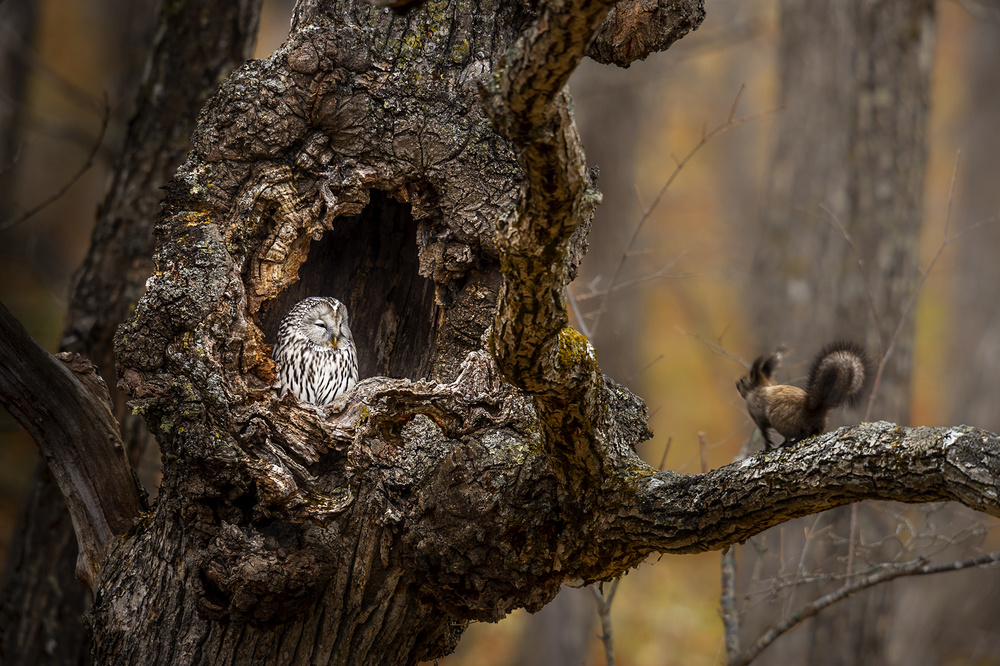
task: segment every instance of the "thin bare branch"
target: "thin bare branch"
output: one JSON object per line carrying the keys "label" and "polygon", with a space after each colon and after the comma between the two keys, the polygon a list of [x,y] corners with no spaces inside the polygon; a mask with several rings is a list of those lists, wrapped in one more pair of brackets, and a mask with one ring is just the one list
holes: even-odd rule
{"label": "thin bare branch", "polygon": [[828,207],[824,204],[820,204],[820,208],[830,219],[833,223],[835,227],[847,243],[858,264],[859,270],[865,285],[874,324],[875,328],[879,335],[879,351],[880,357],[882,352],[881,328],[878,310],[875,303],[874,296],[869,277],[865,268],[863,259],[854,242],[853,238],[849,233],[838,216]]}
{"label": "thin bare branch", "polygon": [[[646,222],[670,188],[679,174],[693,157],[711,140],[738,126],[772,115],[785,108],[782,106],[775,109],[735,119],[730,116],[725,123],[708,132],[707,125],[703,127],[702,135],[700,139],[689,152],[680,160],[674,157],[677,166],[668,178],[653,201],[644,211],[612,275],[608,288],[609,293],[614,290],[626,260]],[[591,326],[591,330],[596,334],[599,326],[600,320],[607,308],[608,300],[604,298]],[[742,85],[732,105],[732,112],[735,109],[743,90]]]}
{"label": "thin bare branch", "polygon": [[[646,275],[624,282],[619,283],[608,289],[599,290],[595,290],[589,293],[578,296],[578,300],[582,301],[597,297],[606,297],[609,293],[629,288],[633,286],[658,279],[675,278],[686,278],[695,276],[695,273],[671,273],[667,272],[687,253],[683,251],[673,259],[653,273]],[[637,256],[634,254],[628,256]]]}
{"label": "thin bare branch", "polygon": [[875,399],[879,389],[882,376],[889,359],[894,351],[896,342],[909,314],[919,295],[928,276],[939,258],[952,239],[944,237],[927,267],[922,273],[917,285],[900,315],[898,322],[879,362],[865,414],[864,420],[870,419]]}
{"label": "thin bare branch", "polygon": [[938,565],[929,564],[923,558],[914,562],[881,570],[864,577],[814,601],[767,631],[736,661],[732,663],[738,666],[744,666],[750,663],[779,637],[832,604],[867,588],[904,576],[933,574],[964,569],[979,566],[988,566],[1000,563],[1000,552],[994,552],[982,556]]}
{"label": "thin bare branch", "polygon": [[607,596],[603,595],[603,583],[591,586],[591,590],[595,598],[602,629],[601,639],[604,645],[607,666],[615,666],[615,660],[612,629],[611,625],[610,612],[611,607],[620,579],[616,579],[612,583],[611,588]]}
{"label": "thin bare branch", "polygon": [[566,289],[567,298],[574,316],[576,323],[580,330],[586,337],[591,338],[590,333],[583,314],[580,309],[578,301],[584,298],[575,296],[571,288],[568,285]]}
{"label": "thin bare branch", "polygon": [[697,432],[701,470],[702,473],[708,472],[709,468],[707,457],[707,452],[708,446],[706,433],[702,431]]}
{"label": "thin bare branch", "polygon": [[658,466],[658,470],[663,470],[672,442],[672,436],[669,436],[666,444],[664,450],[661,460]]}
{"label": "thin bare branch", "polygon": [[678,332],[686,336],[695,338],[710,348],[715,353],[726,357],[740,364],[745,368],[749,368],[752,363],[728,351],[718,343],[707,338],[699,334],[689,332],[677,327]]}
{"label": "thin bare branch", "polygon": [[740,88],[734,100],[729,114],[727,118],[727,122],[732,122],[735,116],[736,111],[740,100],[746,88],[746,83],[741,84]]}
{"label": "thin bare branch", "polygon": [[849,528],[849,534],[847,558],[846,569],[846,575],[851,576],[854,570],[854,557],[856,549],[858,510],[858,504],[852,504]]}
{"label": "thin bare branch", "polygon": [[880,387],[881,378],[885,367],[894,350],[896,342],[907,318],[918,297],[929,274],[946,247],[955,240],[949,233],[951,209],[960,158],[960,151],[956,157],[950,189],[943,235],[942,240],[926,269],[922,274],[918,283],[905,307],[900,315],[899,320],[879,363],[865,415],[865,421],[870,418],[876,396]]}
{"label": "thin bare branch", "polygon": [[720,615],[723,621],[724,633],[724,640],[727,664],[735,664],[739,657],[739,619],[735,604],[735,556],[733,546],[723,551],[721,562],[721,576]]}
{"label": "thin bare branch", "polygon": [[94,142],[86,160],[68,181],[49,197],[33,207],[25,211],[20,215],[10,218],[0,224],[0,232],[24,222],[63,196],[93,165],[101,147],[108,126],[110,110],[105,100],[102,120],[98,135]]}
{"label": "thin bare branch", "polygon": [[949,194],[947,203],[944,230],[944,235],[947,239],[950,235],[949,233],[951,220],[951,214],[958,171],[961,155],[961,150],[959,149],[956,153],[956,157],[951,181],[949,190]]}

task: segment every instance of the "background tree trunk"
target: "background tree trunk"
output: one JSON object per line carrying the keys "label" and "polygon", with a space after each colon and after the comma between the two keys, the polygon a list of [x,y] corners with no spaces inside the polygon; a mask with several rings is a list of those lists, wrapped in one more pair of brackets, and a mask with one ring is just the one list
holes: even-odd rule
{"label": "background tree trunk", "polygon": [[[152,269],[153,225],[164,185],[184,158],[199,110],[227,73],[250,57],[256,33],[259,0],[204,7],[199,3],[172,2],[164,7],[149,54],[146,79],[122,88],[139,90],[122,154],[110,190],[99,213],[88,258],[74,279],[64,348],[88,356],[100,369],[115,399],[117,417],[134,464],[148,446],[155,446],[140,416],[132,416],[116,383],[112,342],[116,328],[133,308]],[[25,509],[6,564],[0,616],[6,629],[0,637],[0,656],[15,657],[20,665],[89,663],[89,639],[81,618],[92,597],[74,578],[77,547],[66,504],[42,460],[36,473],[35,487]]]}
{"label": "background tree trunk", "polygon": [[[944,398],[951,398],[942,416],[949,422],[962,422],[993,429],[1000,428],[996,378],[1000,373],[1000,270],[990,251],[1000,246],[1000,228],[995,217],[1000,213],[1000,192],[996,189],[997,157],[1000,153],[1000,137],[995,130],[1000,106],[1000,10],[983,4],[974,6],[971,33],[964,43],[964,63],[970,74],[966,90],[970,98],[967,116],[962,119],[958,145],[961,149],[949,230],[953,233],[985,220],[993,220],[962,236],[948,251],[956,278],[946,293],[953,338],[950,350],[934,349],[935,357],[944,357],[940,371],[946,373],[954,387]],[[994,569],[977,570],[945,584],[931,580],[909,581],[899,594],[900,602],[890,621],[892,663],[926,666],[979,660],[1000,662],[1000,582]],[[981,545],[976,531],[993,527],[991,519],[953,507],[942,507],[932,519],[950,534],[971,536],[967,540],[959,539],[947,551],[952,558],[964,557]]]}
{"label": "background tree trunk", "polygon": [[[886,360],[870,415],[902,423],[908,421],[914,313],[905,311],[919,279],[918,247],[926,153],[926,132],[933,37],[933,4],[929,2],[788,2],[782,2],[779,55],[782,103],[789,105],[779,116],[758,247],[750,277],[751,314],[763,353],[785,342],[796,352],[787,376],[803,376],[812,357],[828,340],[847,339],[863,343],[873,354],[893,353]],[[884,585],[840,603],[811,622],[809,632],[792,635],[760,657],[764,663],[884,664],[886,651],[884,616],[892,606],[889,586]],[[881,512],[854,505],[822,520],[781,528],[782,557],[763,576],[774,575],[790,561],[807,570],[828,568],[838,559],[851,565],[857,539],[873,541],[890,530]],[[752,640],[776,620],[779,604],[757,609],[744,624],[744,640]],[[824,525],[843,540],[839,548],[820,539],[805,544],[801,535]],[[743,576],[752,569],[753,547],[742,547]],[[892,555],[889,551],[865,553],[879,562]],[[863,417],[863,408],[850,418]],[[777,533],[767,542],[778,543]]]}

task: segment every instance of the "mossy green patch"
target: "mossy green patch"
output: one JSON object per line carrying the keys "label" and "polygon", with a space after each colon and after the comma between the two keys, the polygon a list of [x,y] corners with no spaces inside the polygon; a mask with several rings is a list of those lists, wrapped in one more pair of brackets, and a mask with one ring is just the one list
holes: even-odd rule
{"label": "mossy green patch", "polygon": [[450,56],[452,61],[457,64],[462,64],[468,60],[471,53],[470,45],[466,39],[462,39],[454,44],[453,43]]}
{"label": "mossy green patch", "polygon": [[592,346],[585,336],[569,326],[560,329],[558,355],[560,368],[569,368],[578,367],[587,372],[597,372],[598,368],[596,355]]}

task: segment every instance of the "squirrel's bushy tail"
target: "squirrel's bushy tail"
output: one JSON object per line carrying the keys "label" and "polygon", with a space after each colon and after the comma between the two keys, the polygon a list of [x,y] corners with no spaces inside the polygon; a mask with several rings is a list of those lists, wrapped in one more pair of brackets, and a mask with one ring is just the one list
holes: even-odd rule
{"label": "squirrel's bushy tail", "polygon": [[807,385],[805,409],[807,413],[816,414],[824,413],[846,402],[852,406],[857,405],[868,391],[874,378],[874,366],[862,347],[854,342],[838,341],[827,345],[815,359],[810,369]]}

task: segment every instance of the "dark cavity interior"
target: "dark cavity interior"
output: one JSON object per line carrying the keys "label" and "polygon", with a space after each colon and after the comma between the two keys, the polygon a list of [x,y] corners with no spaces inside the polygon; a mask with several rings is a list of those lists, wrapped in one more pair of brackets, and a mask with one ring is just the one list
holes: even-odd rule
{"label": "dark cavity interior", "polygon": [[418,274],[417,227],[408,204],[399,203],[379,191],[372,191],[369,205],[357,216],[337,218],[333,229],[311,244],[308,260],[299,268],[299,280],[261,310],[261,324],[268,343],[274,344],[281,319],[300,299],[310,296],[333,296],[346,305],[358,354],[360,377],[382,376],[416,379],[428,376],[435,343],[435,322],[437,315],[432,282]]}

